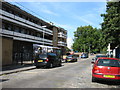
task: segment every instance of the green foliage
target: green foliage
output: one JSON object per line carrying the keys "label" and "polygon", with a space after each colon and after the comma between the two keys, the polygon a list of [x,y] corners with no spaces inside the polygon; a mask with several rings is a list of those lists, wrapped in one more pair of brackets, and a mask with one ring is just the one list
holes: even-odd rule
{"label": "green foliage", "polygon": [[118,45],[120,45],[120,1],[116,2],[113,2],[114,0],[111,2],[107,2],[106,10],[106,14],[101,14],[101,17],[102,15],[104,21],[101,25],[102,29],[98,29],[94,28],[93,27],[89,25],[90,26],[84,26],[78,27],[76,31],[74,33],[74,37],[75,37],[73,45],[73,47],[72,47],[74,51],[85,52],[83,51],[88,52],[88,51],[93,52],[102,52],[106,53],[107,47],[108,43],[112,43],[112,47],[114,48]]}
{"label": "green foliage", "polygon": [[101,14],[102,18],[103,16],[104,22],[100,25],[102,25],[102,29],[105,39],[106,43],[104,44],[108,45],[108,43],[113,43],[114,45],[114,47],[113,48],[118,45],[120,45],[120,1],[118,2],[107,2],[106,10],[106,14]]}
{"label": "green foliage", "polygon": [[67,47],[65,47],[66,51],[66,52],[70,52],[71,50]]}
{"label": "green foliage", "polygon": [[75,37],[73,45],[73,49],[74,51],[85,52],[83,51],[88,52],[90,52],[88,51],[93,52],[100,52],[101,49],[102,51],[102,47],[106,44],[104,42],[103,35],[100,29],[93,28],[93,27],[89,25],[90,26],[84,26],[78,27],[76,31],[74,33],[74,37]]}

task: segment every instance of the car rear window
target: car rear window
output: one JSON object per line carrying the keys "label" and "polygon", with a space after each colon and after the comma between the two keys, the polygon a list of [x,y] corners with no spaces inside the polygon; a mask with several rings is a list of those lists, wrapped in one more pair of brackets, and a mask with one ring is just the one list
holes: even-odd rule
{"label": "car rear window", "polygon": [[120,67],[120,61],[118,60],[105,59],[101,59],[99,60],[97,65],[100,66],[105,66],[116,67]]}
{"label": "car rear window", "polygon": [[40,53],[39,58],[43,59],[47,58],[47,54],[41,54]]}

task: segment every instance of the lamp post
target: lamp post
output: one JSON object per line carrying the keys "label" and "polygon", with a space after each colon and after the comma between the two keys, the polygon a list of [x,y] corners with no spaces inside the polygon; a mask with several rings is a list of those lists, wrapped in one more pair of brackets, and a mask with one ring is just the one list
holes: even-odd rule
{"label": "lamp post", "polygon": [[85,52],[85,43],[84,45],[84,54]]}

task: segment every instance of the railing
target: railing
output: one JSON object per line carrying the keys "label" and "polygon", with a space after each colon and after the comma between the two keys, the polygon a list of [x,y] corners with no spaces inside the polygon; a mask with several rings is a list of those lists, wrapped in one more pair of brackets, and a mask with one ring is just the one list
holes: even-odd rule
{"label": "railing", "polygon": [[13,31],[6,30],[2,29],[1,33],[3,34],[14,35],[13,32]]}
{"label": "railing", "polygon": [[63,34],[65,33],[59,32],[58,35],[58,37],[67,38],[67,35]]}
{"label": "railing", "polygon": [[[26,35],[21,33],[15,32],[13,32],[13,35],[19,37],[21,37],[25,38],[26,36]],[[6,31],[7,31],[7,30],[6,29]]]}
{"label": "railing", "polygon": [[[46,33],[53,35],[53,31],[50,30],[46,28],[44,28],[34,23],[20,17],[5,11],[0,9],[0,13],[1,11],[3,15],[14,19],[18,20],[27,24],[30,24],[26,26],[30,27],[28,26],[31,25],[40,29],[38,29],[39,31],[41,28],[41,31],[44,30],[46,31]],[[35,27],[34,29],[36,29]]]}
{"label": "railing", "polygon": [[[43,43],[44,42],[46,44],[52,45],[53,40],[52,42],[52,40],[45,39],[38,37],[34,36],[21,33],[7,30],[3,29],[2,29],[0,33],[4,34],[10,36],[8,35],[13,36],[13,40],[15,38],[19,40],[28,40],[28,41],[34,40],[34,43],[35,42],[39,42]],[[19,39],[20,38],[22,39]],[[32,42],[33,42],[33,41],[32,41]]]}

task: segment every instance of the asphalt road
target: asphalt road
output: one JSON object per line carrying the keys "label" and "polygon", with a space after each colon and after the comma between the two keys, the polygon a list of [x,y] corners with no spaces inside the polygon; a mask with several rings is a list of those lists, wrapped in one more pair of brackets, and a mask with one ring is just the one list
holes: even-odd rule
{"label": "asphalt road", "polygon": [[2,88],[120,88],[120,85],[108,82],[94,82],[96,83],[91,82],[91,71],[92,67],[91,62],[92,57],[91,57],[87,59],[79,59],[78,62],[72,63],[63,63],[63,66],[54,68],[46,69],[35,69],[27,71],[20,72],[6,75],[0,77],[2,77],[3,82],[1,82],[0,83],[2,83]]}

